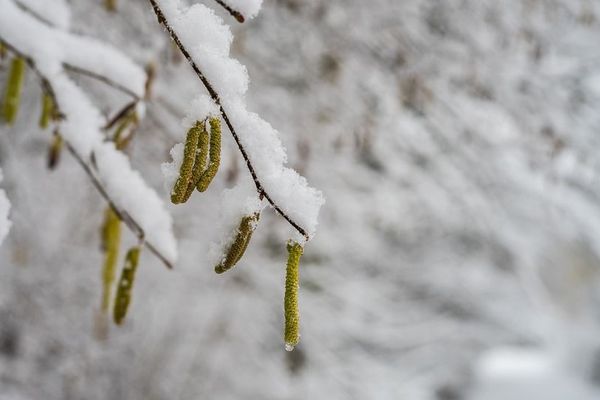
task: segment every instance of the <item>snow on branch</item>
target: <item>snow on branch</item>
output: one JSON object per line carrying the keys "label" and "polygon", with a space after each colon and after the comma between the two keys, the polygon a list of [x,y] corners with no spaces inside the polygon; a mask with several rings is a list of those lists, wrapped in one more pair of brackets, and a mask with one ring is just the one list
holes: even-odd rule
{"label": "snow on branch", "polygon": [[[318,214],[324,200],[321,192],[308,186],[306,180],[295,171],[285,166],[287,160],[285,151],[279,137],[279,133],[267,122],[254,113],[247,110],[244,97],[248,87],[248,75],[245,67],[229,56],[232,37],[229,27],[209,8],[200,4],[195,4],[190,7],[183,6],[179,0],[149,0],[158,19],[187,60],[217,106],[246,164],[260,198],[265,200],[298,232],[293,239],[302,243],[310,239],[316,232]],[[229,0],[223,3],[249,16],[254,16],[260,7],[261,0]]]}
{"label": "snow on branch", "polygon": [[[177,259],[176,243],[172,230],[172,220],[160,198],[131,167],[127,158],[115,148],[113,143],[107,143],[102,130],[106,123],[100,112],[86,95],[68,76],[65,68],[76,69],[129,93],[138,100],[143,97],[146,78],[145,72],[120,52],[98,41],[70,34],[59,28],[48,25],[12,0],[0,0],[0,40],[18,55],[24,57],[41,79],[45,91],[50,95],[63,118],[60,127],[61,134],[71,152],[81,164],[93,183],[117,214],[149,249],[170,268]],[[36,3],[30,0],[25,2],[29,6]]]}

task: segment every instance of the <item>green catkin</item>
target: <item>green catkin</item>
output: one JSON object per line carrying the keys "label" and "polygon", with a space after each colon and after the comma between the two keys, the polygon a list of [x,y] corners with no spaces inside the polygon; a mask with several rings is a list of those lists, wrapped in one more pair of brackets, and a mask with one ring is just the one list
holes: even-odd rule
{"label": "green catkin", "polygon": [[219,117],[211,117],[209,121],[211,130],[210,135],[209,165],[198,182],[197,187],[198,191],[203,192],[207,190],[214,177],[216,176],[220,164],[221,142],[221,122]]}
{"label": "green catkin", "polygon": [[288,257],[286,271],[284,305],[285,327],[284,338],[286,349],[291,352],[298,343],[300,338],[299,327],[299,312],[298,301],[299,279],[299,265],[300,259],[303,253],[303,248],[299,243],[290,241],[287,245]]}
{"label": "green catkin", "polygon": [[113,315],[114,321],[117,325],[121,325],[127,313],[127,310],[131,300],[132,289],[135,278],[135,274],[138,266],[140,251],[140,247],[133,247],[128,252],[126,256],[125,265],[121,273],[121,274],[117,289],[114,306],[114,313]]}
{"label": "green catkin", "polygon": [[59,132],[56,129],[53,134],[53,138],[48,151],[48,159],[47,166],[48,164],[48,169],[53,170],[57,165],[60,159],[60,155],[63,147],[63,139]]}
{"label": "green catkin", "polygon": [[187,201],[186,195],[189,183],[192,177],[194,164],[196,159],[196,155],[200,132],[198,125],[194,125],[188,132],[184,149],[184,154],[182,163],[177,180],[171,193],[171,202],[174,204],[179,204]]}
{"label": "green catkin", "polygon": [[102,312],[107,313],[110,305],[111,289],[113,283],[115,279],[116,266],[118,259],[121,231],[121,222],[118,216],[111,207],[106,209],[104,223],[102,229],[102,246],[104,253],[104,262],[102,274],[103,284],[102,307]]}
{"label": "green catkin", "polygon": [[255,217],[251,220],[250,231],[247,235],[244,241],[243,246],[237,257],[238,258],[234,261],[234,265],[237,264],[244,254],[250,242],[253,233],[260,218],[260,213],[256,213],[252,216]]}
{"label": "green catkin", "polygon": [[7,53],[7,49],[6,45],[2,42],[0,42],[0,60],[3,60],[5,57]]}
{"label": "green catkin", "polygon": [[186,200],[190,197],[196,187],[196,186],[207,167],[207,161],[209,150],[209,135],[206,129],[206,121],[197,121],[196,126],[200,131],[199,135],[198,146],[196,152],[196,156],[192,173],[192,177],[188,184],[186,192]]}
{"label": "green catkin", "polygon": [[53,118],[54,110],[54,105],[52,97],[46,93],[42,93],[42,110],[39,122],[39,127],[42,129],[46,129],[49,125],[50,120]]}
{"label": "green catkin", "polygon": [[25,71],[26,61],[21,57],[16,57],[12,61],[8,77],[8,84],[6,88],[5,96],[3,104],[3,109],[2,111],[4,119],[8,124],[12,124],[15,120],[18,113],[19,106]]}
{"label": "green catkin", "polygon": [[257,213],[252,215],[244,216],[241,221],[237,229],[237,233],[235,239],[229,247],[223,260],[219,264],[215,266],[215,271],[217,274],[221,274],[233,268],[242,257],[247,248],[252,235],[259,218],[259,214]]}

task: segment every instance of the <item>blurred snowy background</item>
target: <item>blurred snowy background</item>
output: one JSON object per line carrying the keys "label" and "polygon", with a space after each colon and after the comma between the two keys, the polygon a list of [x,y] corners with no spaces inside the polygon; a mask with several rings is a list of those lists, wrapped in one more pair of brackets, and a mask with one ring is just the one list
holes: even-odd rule
{"label": "blurred snowy background", "polygon": [[[583,400],[600,399],[600,156],[600,0],[310,0],[265,0],[260,16],[241,26],[223,13],[235,30],[234,55],[248,67],[251,80],[248,104],[281,131],[292,165],[327,196],[317,236],[307,247],[301,271],[302,342],[295,352],[287,353],[282,347],[282,301],[287,225],[272,213],[262,219],[247,255],[233,272],[219,277],[205,261],[210,242],[218,239],[219,192],[241,179],[250,179],[230,137],[226,135],[223,167],[209,192],[172,209],[182,258],[174,272],[166,271],[149,253],[143,256],[128,320],[122,328],[111,326],[105,336],[98,315],[101,296],[99,230],[105,205],[74,160],[65,153],[57,170],[49,173],[45,165],[50,134],[37,129],[40,89],[34,74],[28,74],[21,113],[15,127],[0,126],[0,159],[14,227],[0,249],[0,400],[109,399],[280,399]],[[176,139],[186,105],[202,87],[168,41],[145,0],[120,1],[118,14],[107,13],[99,1],[73,1],[73,30],[111,42],[142,65],[154,61],[159,69],[155,95],[130,152],[134,165],[165,198],[160,169]],[[128,99],[88,79],[78,78],[108,115]],[[8,60],[0,65],[0,85],[4,86]]]}

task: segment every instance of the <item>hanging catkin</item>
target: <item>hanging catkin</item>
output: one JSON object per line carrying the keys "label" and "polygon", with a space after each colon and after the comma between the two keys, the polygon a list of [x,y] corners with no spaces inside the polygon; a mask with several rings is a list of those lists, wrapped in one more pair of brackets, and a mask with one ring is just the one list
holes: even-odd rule
{"label": "hanging catkin", "polygon": [[184,149],[183,160],[180,169],[179,174],[171,194],[171,200],[173,204],[179,204],[187,201],[186,195],[187,193],[188,185],[192,177],[194,164],[196,159],[197,148],[201,130],[197,123],[188,132]]}
{"label": "hanging catkin", "polygon": [[8,83],[6,89],[3,105],[3,116],[5,121],[10,124],[14,122],[18,113],[22,88],[23,84],[26,64],[25,60],[21,57],[15,57],[12,61],[8,77]]}
{"label": "hanging catkin", "polygon": [[206,129],[206,120],[196,122],[196,126],[199,131],[199,137],[195,160],[191,178],[188,184],[185,196],[187,200],[192,194],[202,175],[205,171],[207,167],[207,159],[209,151],[209,135]]}
{"label": "hanging catkin", "polygon": [[121,233],[121,222],[118,216],[110,206],[105,210],[105,217],[102,229],[102,248],[104,252],[104,263],[102,273],[103,286],[102,305],[102,310],[105,314],[109,310],[111,294],[111,288],[115,278],[116,265],[118,260],[119,249]]}
{"label": "hanging catkin", "polygon": [[286,350],[291,351],[298,343],[300,338],[299,327],[299,312],[298,301],[299,279],[299,263],[303,252],[303,248],[299,243],[293,242],[288,242],[287,246],[288,254],[288,259],[286,269],[284,304],[285,326],[284,338]]}
{"label": "hanging catkin", "polygon": [[128,252],[126,256],[125,265],[121,273],[121,274],[117,289],[114,306],[114,313],[113,317],[116,324],[120,325],[123,321],[126,315],[131,299],[132,289],[139,260],[140,247],[133,247]]}
{"label": "hanging catkin", "polygon": [[42,108],[40,117],[39,122],[39,127],[42,129],[46,129],[49,125],[50,120],[53,118],[54,110],[54,104],[52,96],[44,92],[42,95]]}
{"label": "hanging catkin", "polygon": [[198,191],[202,192],[206,191],[218,171],[220,163],[221,143],[221,122],[219,117],[212,117],[209,119],[210,129],[210,141],[209,160],[209,164],[206,170],[199,179],[197,186]]}
{"label": "hanging catkin", "polygon": [[217,274],[221,274],[233,268],[242,257],[247,248],[254,230],[259,219],[259,214],[255,212],[255,214],[244,216],[239,224],[235,238],[229,247],[223,260],[215,267],[215,271]]}

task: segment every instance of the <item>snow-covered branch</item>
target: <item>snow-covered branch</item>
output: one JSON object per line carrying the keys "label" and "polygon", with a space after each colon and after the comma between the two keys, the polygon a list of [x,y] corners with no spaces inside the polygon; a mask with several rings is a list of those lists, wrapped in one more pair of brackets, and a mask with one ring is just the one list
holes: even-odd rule
{"label": "snow-covered branch", "polygon": [[113,143],[107,142],[103,132],[106,122],[98,110],[82,90],[70,79],[65,70],[66,66],[95,77],[104,82],[128,92],[137,99],[143,98],[146,78],[144,71],[124,55],[111,47],[95,40],[70,34],[59,27],[53,27],[39,20],[12,0],[0,0],[0,41],[25,59],[40,78],[45,91],[52,96],[55,106],[64,118],[60,123],[60,131],[67,144],[68,148],[80,163],[98,190],[114,210],[141,241],[168,267],[172,267],[177,257],[176,243],[172,230],[172,221],[160,198],[144,181],[138,172],[132,170],[127,157],[116,149]]}
{"label": "snow-covered branch", "polygon": [[237,0],[214,0],[234,17],[238,22],[243,23],[245,22],[246,18],[253,18],[258,12],[262,3],[262,0],[253,0],[249,1],[241,0],[243,1]]}
{"label": "snow-covered branch", "polygon": [[[308,186],[306,180],[291,169],[286,167],[286,155],[277,131],[269,124],[254,113],[247,111],[244,96],[248,86],[248,78],[246,70],[238,61],[229,57],[232,38],[230,30],[215,13],[204,5],[196,4],[184,10],[178,0],[149,0],[160,24],[163,25],[202,83],[217,106],[248,168],[259,196],[267,201],[298,233],[297,241],[308,241],[315,234],[319,210],[324,201],[320,192]],[[243,5],[250,16],[254,16],[260,7],[261,1],[227,1],[228,5]]]}

